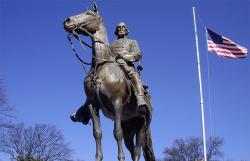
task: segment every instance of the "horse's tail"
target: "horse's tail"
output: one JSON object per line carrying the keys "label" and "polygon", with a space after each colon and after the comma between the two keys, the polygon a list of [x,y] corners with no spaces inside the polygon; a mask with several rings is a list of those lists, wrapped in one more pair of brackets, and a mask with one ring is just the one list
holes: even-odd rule
{"label": "horse's tail", "polygon": [[142,148],[143,148],[143,153],[145,160],[146,161],[156,161],[153,150],[152,138],[151,137],[151,131],[149,127],[145,133],[145,142]]}

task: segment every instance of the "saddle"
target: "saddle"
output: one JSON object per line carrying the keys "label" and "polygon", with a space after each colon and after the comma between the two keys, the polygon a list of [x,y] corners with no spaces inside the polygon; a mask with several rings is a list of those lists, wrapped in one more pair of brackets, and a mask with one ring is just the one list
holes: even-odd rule
{"label": "saddle", "polygon": [[[88,124],[91,117],[90,113],[89,112],[88,107],[84,105],[82,105],[78,110],[76,113],[76,114],[73,118],[71,115],[71,120],[74,122],[81,122],[85,125],[87,125]],[[148,86],[144,85],[143,86],[145,90],[145,95],[147,98],[148,103],[149,107],[148,108],[149,112],[147,118],[147,123],[149,126],[149,124],[151,120],[152,114],[151,97],[151,96],[148,90]]]}
{"label": "saddle", "polygon": [[[72,116],[71,119],[74,122],[81,122],[85,125],[87,125],[88,124],[91,117],[90,112],[89,114],[88,106],[85,104],[78,109],[73,118]],[[129,94],[128,98],[123,104],[125,105],[128,101],[129,103],[129,97],[132,96],[135,91],[135,90],[133,86],[132,82],[128,73],[126,72],[121,68],[125,76],[127,88],[129,90],[127,91]],[[147,104],[149,105],[148,109],[149,113],[148,117],[151,118],[146,120],[151,120],[152,113],[151,98],[149,90],[149,87],[147,85],[143,84],[144,94],[146,98]]]}

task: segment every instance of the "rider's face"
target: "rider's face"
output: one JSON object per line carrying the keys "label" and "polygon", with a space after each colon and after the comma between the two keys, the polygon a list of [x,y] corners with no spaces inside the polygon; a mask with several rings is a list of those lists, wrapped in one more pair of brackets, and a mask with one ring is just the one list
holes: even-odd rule
{"label": "rider's face", "polygon": [[126,27],[124,26],[118,26],[117,29],[117,33],[119,37],[122,37],[126,35]]}

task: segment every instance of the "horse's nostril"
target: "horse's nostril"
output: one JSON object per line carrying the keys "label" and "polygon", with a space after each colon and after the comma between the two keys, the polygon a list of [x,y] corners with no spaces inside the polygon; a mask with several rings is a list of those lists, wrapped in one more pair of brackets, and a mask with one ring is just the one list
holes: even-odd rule
{"label": "horse's nostril", "polygon": [[70,18],[68,18],[64,21],[67,22],[71,21],[70,20]]}

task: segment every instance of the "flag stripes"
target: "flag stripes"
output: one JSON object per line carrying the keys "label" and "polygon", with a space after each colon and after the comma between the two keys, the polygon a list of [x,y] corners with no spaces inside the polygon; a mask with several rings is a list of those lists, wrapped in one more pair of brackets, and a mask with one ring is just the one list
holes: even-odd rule
{"label": "flag stripes", "polygon": [[229,39],[214,32],[209,29],[206,28],[207,36],[207,41],[208,51],[211,52],[216,52],[218,56],[225,58],[243,58],[247,57],[247,52],[248,52],[247,48],[238,45]]}

